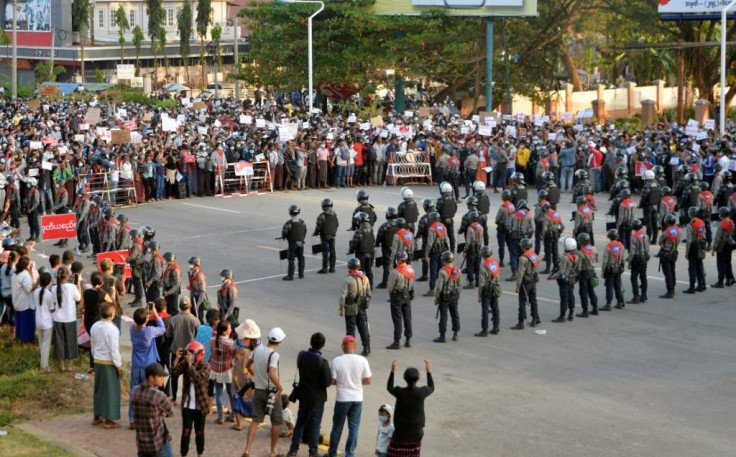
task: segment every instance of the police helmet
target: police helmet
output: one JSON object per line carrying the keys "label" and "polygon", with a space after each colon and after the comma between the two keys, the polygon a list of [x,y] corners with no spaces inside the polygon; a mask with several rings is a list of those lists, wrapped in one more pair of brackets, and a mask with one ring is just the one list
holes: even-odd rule
{"label": "police helmet", "polygon": [[577,241],[579,245],[586,245],[590,243],[590,235],[585,232],[581,232],[583,233],[579,233],[577,237]]}
{"label": "police helmet", "polygon": [[92,199],[94,203],[99,204],[102,202],[102,196],[100,195],[94,195]]}
{"label": "police helmet", "polygon": [[333,202],[331,199],[327,198],[326,198],[322,200],[321,205],[322,209],[325,210],[333,207]]}
{"label": "police helmet", "polygon": [[233,274],[232,270],[228,269],[222,269],[220,273],[220,277],[232,280],[233,278]]}
{"label": "police helmet", "polygon": [[620,193],[621,198],[625,199],[630,197],[631,196],[631,192],[630,189],[626,188],[625,188],[621,190]]}
{"label": "police helmet", "polygon": [[700,191],[707,191],[710,187],[708,183],[704,181],[699,183],[699,187]]}
{"label": "police helmet", "polygon": [[300,209],[298,206],[293,204],[294,205],[290,205],[288,209],[289,213],[291,216],[295,216],[300,214]]}
{"label": "police helmet", "polygon": [[637,218],[636,218],[632,220],[631,224],[633,229],[636,230],[640,230],[643,226],[643,224],[641,220]]}
{"label": "police helmet", "polygon": [[473,187],[474,191],[478,193],[482,193],[485,191],[486,187],[485,183],[481,181],[475,181],[473,185]]}
{"label": "police helmet", "polygon": [[357,191],[356,196],[358,202],[361,202],[368,201],[369,197],[369,195],[367,191],[363,189],[361,189]]}
{"label": "police helmet", "polygon": [[652,170],[646,170],[643,175],[643,178],[646,180],[650,181],[655,179],[655,172]]}
{"label": "police helmet", "polygon": [[136,229],[131,229],[129,233],[131,239],[135,240],[138,236],[138,230]]}
{"label": "police helmet", "polygon": [[664,167],[660,165],[655,165],[652,169],[655,175],[655,177],[658,176],[663,176],[665,172]]}
{"label": "police helmet", "polygon": [[662,193],[666,196],[671,196],[672,194],[672,189],[668,186],[663,186],[662,189]]}
{"label": "police helmet", "polygon": [[731,180],[733,173],[730,171],[726,170],[722,172],[722,174],[723,182],[727,183],[728,182]]}
{"label": "police helmet", "polygon": [[155,241],[152,241],[147,244],[148,248],[153,251],[157,251],[159,248],[159,243]]}
{"label": "police helmet", "polygon": [[582,195],[576,198],[576,205],[578,205],[579,206],[587,203],[587,200],[584,195],[583,197]]}
{"label": "police helmet", "polygon": [[408,259],[408,257],[405,251],[398,251],[395,256],[395,260],[398,264],[399,263],[403,261],[407,261]]}
{"label": "police helmet", "polygon": [[106,217],[110,217],[114,216],[114,210],[111,208],[106,208],[104,211],[104,216]]}
{"label": "police helmet", "polygon": [[512,175],[513,182],[514,180],[516,183],[523,184],[525,183],[524,176],[522,173],[518,172],[517,172]]}
{"label": "police helmet", "polygon": [[574,175],[579,179],[587,179],[587,172],[584,170],[580,169],[576,171],[575,171]]}
{"label": "police helmet", "polygon": [[616,169],[615,173],[616,179],[623,179],[627,177],[627,171],[626,167],[622,166],[620,166]]}
{"label": "police helmet", "polygon": [[476,211],[471,211],[468,216],[471,222],[477,222],[480,218],[480,213]]}
{"label": "police helmet", "polygon": [[6,238],[2,240],[2,248],[5,250],[7,250],[11,248],[16,244],[15,239],[11,238]]}
{"label": "police helmet", "polygon": [[692,206],[688,208],[687,214],[689,218],[695,217],[697,216],[699,212],[699,208],[694,206]]}
{"label": "police helmet", "polygon": [[565,238],[563,243],[565,251],[571,251],[577,249],[577,243],[575,239],[571,237],[566,237],[568,238]]}
{"label": "police helmet", "polygon": [[532,248],[532,240],[528,238],[522,238],[519,243],[519,245],[522,250],[526,251]]}
{"label": "police helmet", "polygon": [[543,180],[547,182],[552,182],[554,179],[554,173],[550,171],[547,171],[542,174],[542,176]]}
{"label": "police helmet", "polygon": [[526,200],[522,199],[521,199],[517,201],[516,207],[519,209],[528,209],[528,205]]}
{"label": "police helmet", "polygon": [[688,173],[689,171],[689,169],[686,164],[685,166],[683,163],[683,165],[679,165],[676,169],[677,173],[684,175]]}
{"label": "police helmet", "polygon": [[431,224],[440,220],[440,216],[439,212],[435,211],[432,211],[428,213],[428,220],[430,224]]}
{"label": "police helmet", "polygon": [[124,214],[120,214],[117,216],[117,220],[121,223],[124,224],[128,222],[128,217]]}
{"label": "police helmet", "polygon": [[354,215],[354,219],[358,221],[360,223],[364,222],[368,222],[370,218],[368,214],[364,212],[359,212]]}
{"label": "police helmet", "polygon": [[729,208],[725,206],[721,206],[718,210],[719,217],[722,219],[726,218],[730,216],[730,210]]}
{"label": "police helmet", "polygon": [[8,185],[13,184],[15,182],[15,178],[11,175],[12,176],[8,176],[6,179]]}
{"label": "police helmet", "polygon": [[476,208],[478,204],[478,200],[477,197],[470,195],[472,196],[468,196],[465,201],[467,206],[470,208]]}
{"label": "police helmet", "polygon": [[668,214],[664,217],[663,221],[666,226],[670,226],[675,225],[676,221],[676,218],[674,214]]}
{"label": "police helmet", "polygon": [[546,212],[548,209],[552,208],[552,205],[548,202],[544,202],[546,203],[542,204],[541,209]]}
{"label": "police helmet", "polygon": [[484,257],[490,257],[493,253],[491,246],[487,246],[487,245],[481,247],[480,254]]}
{"label": "police helmet", "polygon": [[624,188],[628,189],[630,187],[628,181],[624,179],[621,179],[616,183],[616,187],[619,189],[624,189]]}
{"label": "police helmet", "polygon": [[403,187],[401,191],[402,198],[406,201],[414,199],[413,198],[413,192],[410,188],[406,187]]}
{"label": "police helmet", "polygon": [[176,259],[176,257],[174,253],[170,252],[166,252],[163,256],[163,259],[168,262],[177,260]]}
{"label": "police helmet", "polygon": [[348,261],[348,270],[360,270],[361,268],[361,263],[359,259],[355,257],[351,257]]}
{"label": "police helmet", "polygon": [[406,228],[407,224],[405,218],[401,217],[399,217],[395,219],[396,226],[400,228]]}
{"label": "police helmet", "polygon": [[155,229],[150,226],[142,226],[139,230],[139,232],[143,238],[144,241],[148,241],[152,239],[155,235]]}
{"label": "police helmet", "polygon": [[694,173],[687,173],[684,177],[685,181],[688,182],[695,182],[697,178],[697,175]]}
{"label": "police helmet", "polygon": [[501,196],[503,201],[507,201],[511,200],[512,194],[510,190],[506,189],[502,192]]}
{"label": "police helmet", "polygon": [[392,220],[397,218],[398,216],[398,212],[396,208],[391,206],[387,208],[385,216],[387,220]]}
{"label": "police helmet", "polygon": [[582,191],[584,195],[591,195],[593,192],[591,186],[586,186],[588,185],[584,186],[583,185]]}
{"label": "police helmet", "polygon": [[608,229],[607,235],[608,239],[613,240],[618,240],[619,234],[617,229],[610,229],[609,231]]}
{"label": "police helmet", "polygon": [[200,257],[196,256],[191,256],[188,261],[189,264],[197,266],[201,266],[201,261]]}
{"label": "police helmet", "polygon": [[548,198],[548,191],[544,189],[540,189],[542,190],[538,191],[538,198],[540,201]]}
{"label": "police helmet", "polygon": [[454,260],[454,254],[450,251],[444,251],[441,256],[441,259],[443,263],[448,264],[453,262]]}
{"label": "police helmet", "polygon": [[450,183],[445,181],[440,184],[440,193],[443,194],[450,194],[453,192],[453,188],[451,184]]}
{"label": "police helmet", "polygon": [[435,204],[434,200],[427,198],[426,198],[422,200],[422,205],[426,213],[427,212],[428,213],[435,208]]}

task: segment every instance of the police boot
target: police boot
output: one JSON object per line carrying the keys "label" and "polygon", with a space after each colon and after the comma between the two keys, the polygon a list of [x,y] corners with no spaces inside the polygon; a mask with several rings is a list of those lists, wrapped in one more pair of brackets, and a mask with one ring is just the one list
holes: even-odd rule
{"label": "police boot", "polygon": [[589,314],[592,315],[597,315],[599,314],[597,305],[593,305],[592,308],[592,309]]}
{"label": "police boot", "polygon": [[434,289],[429,289],[423,296],[429,297],[434,296]]}
{"label": "police boot", "polygon": [[299,268],[299,278],[302,279],[304,278],[304,268],[305,267],[301,266]]}
{"label": "police boot", "polygon": [[570,321],[574,320],[573,319],[573,315],[574,311],[573,309],[569,309],[568,312],[567,320]]}
{"label": "police boot", "polygon": [[446,343],[445,333],[440,333],[440,336],[434,339],[433,342],[438,343]]}
{"label": "police boot", "polygon": [[328,272],[328,262],[327,260],[323,260],[322,264],[322,268],[316,273],[320,274],[327,274]]}
{"label": "police boot", "polygon": [[564,323],[566,319],[565,318],[565,314],[564,312],[560,314],[560,316],[556,319],[552,320],[552,322],[557,323]]}
{"label": "police boot", "polygon": [[533,327],[534,327],[539,324],[541,324],[541,321],[539,317],[533,317],[530,325]]}
{"label": "police boot", "polygon": [[68,243],[68,239],[62,239],[58,246],[61,247],[66,247]]}
{"label": "police boot", "polygon": [[428,281],[428,276],[424,275],[421,276],[421,277],[416,280],[416,281],[420,282],[424,282]]}
{"label": "police boot", "polygon": [[499,334],[500,332],[500,330],[498,326],[494,326],[490,333],[490,334],[495,335]]}
{"label": "police boot", "polygon": [[728,279],[726,282],[726,286],[730,287],[731,286],[735,284],[736,284],[736,279]]}
{"label": "police boot", "polygon": [[391,350],[397,350],[401,348],[400,342],[398,341],[394,341],[391,345],[387,346],[386,349]]}
{"label": "police boot", "polygon": [[698,292],[702,292],[706,290],[707,290],[707,288],[705,284],[701,284],[695,289],[697,293]]}
{"label": "police boot", "polygon": [[295,278],[293,278],[295,269],[293,265],[292,267],[291,264],[288,268],[288,272],[287,276],[283,277],[282,279],[286,281],[291,281]]}
{"label": "police boot", "polygon": [[639,304],[640,302],[640,296],[638,295],[634,295],[633,299],[631,300],[630,301],[631,304]]}
{"label": "police boot", "polygon": [[510,282],[518,280],[515,273],[512,273],[512,276],[508,278],[505,279],[505,281]]}
{"label": "police boot", "polygon": [[550,274],[550,264],[548,263],[547,262],[546,267],[540,274]]}
{"label": "police boot", "polygon": [[474,336],[479,337],[487,337],[489,333],[487,330],[488,329],[483,329],[483,330],[479,332],[474,334]]}
{"label": "police boot", "polygon": [[682,292],[685,294],[695,294],[695,288],[691,286],[687,289]]}
{"label": "police boot", "polygon": [[524,322],[525,321],[521,320],[516,325],[510,328],[512,330],[524,330],[525,326],[524,327]]}
{"label": "police boot", "polygon": [[623,300],[618,302],[617,303],[615,306],[616,309],[621,309],[625,308],[625,303]]}
{"label": "police boot", "polygon": [[331,263],[330,266],[329,271],[330,273],[334,273],[335,271],[335,263]]}
{"label": "police boot", "polygon": [[501,259],[499,262],[499,267],[502,268],[505,266],[504,263],[503,259],[502,261]]}
{"label": "police boot", "polygon": [[412,338],[406,337],[404,347],[407,348],[411,348],[410,339]]}
{"label": "police boot", "polygon": [[453,333],[452,341],[458,341],[458,332],[456,331],[454,332]]}
{"label": "police boot", "polygon": [[577,314],[577,317],[584,318],[588,318],[589,316],[588,310],[587,309],[583,309],[582,312]]}
{"label": "police boot", "polygon": [[666,299],[670,299],[674,298],[675,295],[674,290],[669,290],[663,295],[659,296],[659,298]]}
{"label": "police boot", "polygon": [[363,350],[361,354],[362,356],[367,357],[369,356],[371,352],[369,343],[363,346]]}
{"label": "police boot", "polygon": [[714,284],[711,284],[711,287],[714,288],[723,288],[724,286],[724,284],[723,283],[719,281]]}
{"label": "police boot", "polygon": [[387,284],[383,282],[382,282],[375,287],[378,289],[385,289],[387,288]]}
{"label": "police boot", "polygon": [[599,310],[604,311],[611,311],[611,302],[609,301],[607,301],[605,305]]}
{"label": "police boot", "polygon": [[641,303],[645,303],[646,302],[648,298],[647,297],[646,292],[642,292],[640,296],[640,301]]}

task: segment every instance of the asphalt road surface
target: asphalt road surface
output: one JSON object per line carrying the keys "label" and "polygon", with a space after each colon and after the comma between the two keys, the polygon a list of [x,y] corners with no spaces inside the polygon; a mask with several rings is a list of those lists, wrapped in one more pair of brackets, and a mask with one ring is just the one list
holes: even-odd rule
{"label": "asphalt road surface", "polygon": [[[475,290],[463,290],[460,301],[461,330],[459,342],[432,343],[438,332],[432,298],[421,297],[429,283],[416,283],[413,348],[390,351],[383,348],[392,342],[392,327],[386,290],[376,290],[368,312],[372,336],[372,384],[366,388],[357,456],[373,455],[378,406],[393,402],[385,387],[392,359],[397,358],[399,375],[408,366],[420,367],[424,384],[423,358],[432,362],[437,392],[426,401],[427,420],[423,450],[425,456],[723,456],[734,455],[736,447],[733,426],[736,421],[736,317],[733,312],[735,288],[711,289],[693,296],[680,293],[687,287],[686,262],[682,253],[678,261],[678,290],[674,301],[656,298],[665,291],[662,273],[657,271],[656,258],[649,262],[649,302],[561,324],[550,323],[559,313],[557,285],[543,275],[538,286],[541,326],[523,331],[508,330],[516,323],[517,301],[513,283],[502,282],[501,335],[477,338],[472,334],[480,330],[480,310]],[[272,327],[281,326],[288,336],[281,347],[280,377],[287,393],[293,380],[297,351],[307,348],[311,333],[321,331],[328,337],[324,355],[330,359],[339,354],[345,323],[338,315],[338,295],[346,271],[349,219],[356,204],[354,188],[231,198],[201,198],[160,202],[118,211],[129,215],[131,226],[154,225],[162,252],[173,251],[185,270],[188,256],[199,255],[211,287],[218,287],[220,269],[231,268],[239,288],[240,319],[254,318],[264,334]],[[318,275],[322,258],[307,255],[305,279],[285,283],[286,262],[277,259],[284,242],[276,241],[291,204],[299,204],[310,235],[324,197],[333,199],[340,222],[337,243],[338,265],[336,274]],[[381,224],[386,207],[400,203],[399,187],[368,188]],[[605,195],[601,195],[595,229],[599,253],[605,244],[605,214],[609,204]],[[321,430],[329,435],[335,392],[330,388]],[[568,235],[572,231],[570,194],[563,194],[561,210]],[[439,197],[437,187],[414,186],[415,199]],[[708,256],[705,263],[708,285],[716,281],[715,258]],[[491,216],[498,209],[501,194],[492,194]],[[632,297],[628,273],[623,278],[626,300]],[[597,290],[600,303],[605,301],[602,280]],[[58,251],[47,243],[41,247],[47,254]],[[496,257],[495,230],[491,223],[491,239]],[[459,204],[457,222],[465,211],[465,204]],[[530,189],[530,205],[536,202],[536,192]],[[345,426],[340,449],[348,434]],[[501,276],[510,276],[508,265]],[[577,313],[580,309],[576,286]]]}

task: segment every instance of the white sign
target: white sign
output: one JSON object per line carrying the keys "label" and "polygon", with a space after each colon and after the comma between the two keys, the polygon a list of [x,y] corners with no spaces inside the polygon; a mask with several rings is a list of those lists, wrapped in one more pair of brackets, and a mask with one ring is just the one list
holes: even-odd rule
{"label": "white sign", "polygon": [[708,136],[707,132],[703,131],[700,131],[696,136],[696,141],[705,140],[709,137]]}
{"label": "white sign", "polygon": [[492,130],[493,128],[489,126],[484,126],[480,125],[478,129],[478,133],[482,136],[492,136]]}
{"label": "white sign", "polygon": [[657,3],[659,4],[658,9],[659,14],[697,13],[720,13],[730,2],[727,0],[661,0]]}
{"label": "white sign", "polygon": [[131,144],[142,144],[142,134],[139,132],[135,131],[131,131],[130,133],[131,139]]}
{"label": "white sign", "polygon": [[132,77],[130,81],[130,86],[134,88],[143,88],[144,84],[143,83],[143,77]]}
{"label": "white sign", "polygon": [[352,114],[348,117],[347,123],[355,123],[357,122],[357,118],[356,115]]}
{"label": "white sign", "polygon": [[43,145],[41,141],[31,141],[29,145],[31,150],[39,150],[43,148]]}
{"label": "white sign", "polygon": [[242,124],[249,124],[250,122],[250,116],[242,115],[240,115],[239,118],[239,123]]}
{"label": "white sign", "polygon": [[360,130],[365,131],[370,130],[371,127],[370,122],[363,122],[365,123],[360,123]]}
{"label": "white sign", "polygon": [[637,150],[635,146],[632,146],[626,149],[626,150],[629,155],[633,154],[637,152]]}
{"label": "white sign", "polygon": [[256,119],[256,127],[259,128],[264,128],[266,127],[266,123],[265,119],[259,118],[260,119]]}
{"label": "white sign", "polygon": [[163,119],[162,117],[162,131],[167,132],[176,132],[178,126],[177,121],[176,119],[169,118]]}
{"label": "white sign", "polygon": [[709,119],[707,120],[706,120],[704,125],[707,130],[715,130],[715,120],[713,119]]}
{"label": "white sign", "polygon": [[290,129],[287,127],[280,127],[278,128],[279,132],[279,140],[283,142],[284,141],[289,141],[293,140]]}
{"label": "white sign", "polygon": [[110,143],[112,138],[111,134],[111,130],[110,129],[98,127],[95,132],[97,137],[98,138],[105,141],[106,142]]}
{"label": "white sign", "polygon": [[685,131],[686,135],[690,136],[694,136],[698,135],[699,131],[699,129],[697,125],[693,126],[691,125],[687,125]]}
{"label": "white sign", "polygon": [[117,76],[119,80],[132,80],[135,76],[135,64],[117,64]]}
{"label": "white sign", "polygon": [[198,134],[203,135],[207,135],[208,133],[208,127],[206,126],[199,126],[198,128],[197,126]]}

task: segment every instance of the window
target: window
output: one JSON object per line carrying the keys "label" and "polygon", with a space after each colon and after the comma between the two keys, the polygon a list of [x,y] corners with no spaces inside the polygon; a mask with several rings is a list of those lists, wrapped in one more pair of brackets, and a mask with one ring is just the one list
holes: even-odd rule
{"label": "window", "polygon": [[106,11],[104,8],[102,8],[98,10],[98,13],[97,26],[100,30],[104,28],[104,24]]}
{"label": "window", "polygon": [[130,11],[129,9],[129,24],[130,28],[134,28],[136,24],[135,21],[135,10],[131,9]]}
{"label": "window", "polygon": [[116,14],[117,9],[111,6],[110,11],[110,23],[112,27],[117,27]]}
{"label": "window", "polygon": [[167,8],[165,9],[166,15],[164,21],[164,26],[167,27],[174,27],[175,25],[175,16],[176,18],[175,9],[173,8]]}

